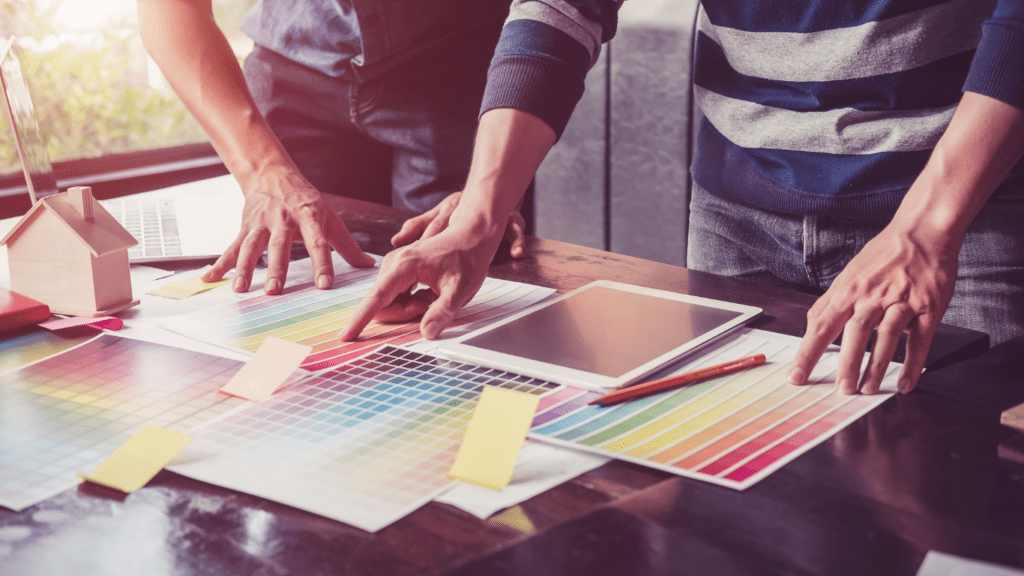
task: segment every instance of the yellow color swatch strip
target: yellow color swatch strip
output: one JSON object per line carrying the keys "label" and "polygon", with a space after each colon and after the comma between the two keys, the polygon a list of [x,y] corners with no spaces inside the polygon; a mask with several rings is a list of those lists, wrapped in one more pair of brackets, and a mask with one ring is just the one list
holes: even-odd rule
{"label": "yellow color swatch strip", "polygon": [[115,451],[89,475],[84,477],[87,480],[125,492],[132,492],[142,487],[173,459],[176,454],[192,441],[192,437],[175,432],[147,425]]}
{"label": "yellow color swatch strip", "polygon": [[231,279],[226,279],[210,283],[206,283],[201,280],[201,276],[197,276],[186,280],[169,283],[153,291],[148,292],[148,294],[179,300],[207,291],[225,284],[229,283]]}
{"label": "yellow color swatch strip", "polygon": [[449,477],[497,490],[504,488],[510,482],[518,455],[539,403],[539,396],[493,387],[485,387],[480,396],[452,468],[448,473]]}

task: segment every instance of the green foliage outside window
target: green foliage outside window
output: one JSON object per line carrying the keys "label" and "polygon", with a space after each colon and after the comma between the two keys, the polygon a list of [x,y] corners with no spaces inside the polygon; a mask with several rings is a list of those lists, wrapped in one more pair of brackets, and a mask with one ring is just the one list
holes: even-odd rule
{"label": "green foliage outside window", "polygon": [[[102,30],[78,34],[58,43],[53,41],[66,31],[57,29],[53,16],[59,3],[42,0],[7,0],[0,8],[0,21],[11,23],[11,29],[0,29],[4,39],[11,33],[19,36],[19,57],[32,91],[32,97],[41,132],[52,161],[83,159],[114,153],[151,149],[206,141],[206,136],[180,100],[169,90],[157,90],[149,87],[149,72],[134,13],[108,25]],[[5,111],[0,113],[0,174],[21,171]],[[215,6],[219,22],[231,22],[236,29],[243,14],[256,0],[217,0]]]}

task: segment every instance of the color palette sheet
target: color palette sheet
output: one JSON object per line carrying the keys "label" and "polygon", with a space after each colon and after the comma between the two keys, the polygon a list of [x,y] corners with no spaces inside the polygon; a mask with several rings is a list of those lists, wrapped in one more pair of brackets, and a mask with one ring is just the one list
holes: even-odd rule
{"label": "color palette sheet", "polygon": [[453,482],[447,475],[483,386],[491,386],[541,396],[559,385],[505,372],[447,360],[386,345],[368,355],[313,376],[265,400],[230,413],[190,431],[195,439],[169,469],[194,478],[267,498],[374,532],[407,515],[449,487]]}
{"label": "color palette sheet", "polygon": [[[332,290],[319,290],[311,283],[301,284],[277,296],[258,296],[240,301],[225,301],[180,317],[168,317],[162,321],[165,327],[186,335],[215,344],[253,351],[268,337],[272,336],[312,347],[312,352],[302,365],[304,369],[313,371],[337,365],[362,355],[383,344],[400,345],[420,340],[417,322],[398,324],[370,323],[358,342],[341,342],[336,335],[345,326],[376,278],[378,268],[356,270],[337,276]],[[488,278],[472,301],[460,311],[445,337],[454,337],[532,305],[553,294],[553,290],[525,284]]]}
{"label": "color palette sheet", "polygon": [[42,329],[36,329],[11,337],[0,339],[0,374],[16,369],[77,346],[97,336],[97,331],[91,328],[84,327],[65,331],[56,334]]}
{"label": "color palette sheet", "polygon": [[217,391],[244,363],[236,361],[108,334],[103,334],[71,349],[0,375],[0,505],[17,511],[77,485],[76,469],[87,474],[146,424],[181,432],[246,402]]}
{"label": "color palette sheet", "polygon": [[[769,362],[755,368],[612,406],[587,405],[600,394],[568,387],[543,396],[529,434],[531,438],[577,448],[741,490],[747,488],[827,438],[889,398],[892,394],[846,395],[835,392],[834,373],[839,352],[827,351],[811,376],[809,385],[797,387],[786,382],[790,360],[794,359],[800,339],[761,331],[747,330],[679,370],[686,371],[758,353],[765,353]],[[892,363],[881,388],[894,391],[900,366]]]}

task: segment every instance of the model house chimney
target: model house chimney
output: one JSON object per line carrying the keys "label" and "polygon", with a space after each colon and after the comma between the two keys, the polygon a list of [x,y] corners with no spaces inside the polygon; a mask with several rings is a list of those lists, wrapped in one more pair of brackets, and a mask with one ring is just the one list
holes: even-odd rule
{"label": "model house chimney", "polygon": [[68,189],[68,193],[69,199],[73,207],[85,220],[90,221],[94,220],[93,209],[93,199],[90,187],[78,186],[80,187],[72,187]]}

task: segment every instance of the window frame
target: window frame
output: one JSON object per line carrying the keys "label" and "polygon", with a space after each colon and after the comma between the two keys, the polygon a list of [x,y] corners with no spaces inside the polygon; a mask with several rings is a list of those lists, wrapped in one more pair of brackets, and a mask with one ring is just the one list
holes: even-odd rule
{"label": "window frame", "polygon": [[[227,170],[210,143],[205,142],[123,153],[116,153],[90,158],[54,162],[53,167],[59,189],[63,191],[72,186],[91,186],[97,199],[106,199],[153,190],[184,183],[227,174]],[[23,173],[18,171],[0,175],[0,219],[23,215],[31,205]]]}

